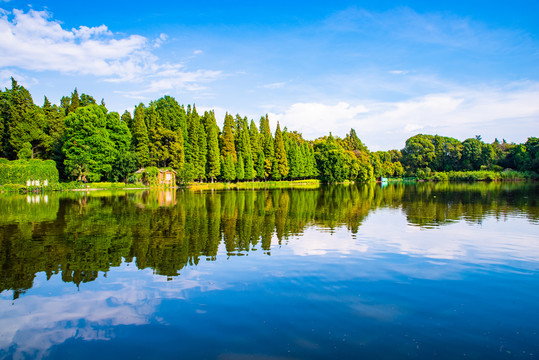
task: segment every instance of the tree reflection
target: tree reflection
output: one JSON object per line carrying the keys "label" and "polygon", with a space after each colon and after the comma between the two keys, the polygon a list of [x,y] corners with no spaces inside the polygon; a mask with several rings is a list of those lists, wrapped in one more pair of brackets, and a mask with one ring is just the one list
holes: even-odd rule
{"label": "tree reflection", "polygon": [[37,273],[44,272],[47,278],[60,273],[63,281],[79,285],[93,280],[125,261],[134,262],[139,269],[151,268],[155,274],[171,277],[179,275],[184,266],[198,264],[201,257],[210,260],[216,259],[220,243],[228,256],[243,255],[258,248],[270,256],[272,241],[281,244],[283,240],[302,234],[307,227],[314,226],[331,230],[344,226],[352,233],[356,233],[369,212],[378,208],[401,209],[410,224],[423,227],[438,226],[461,220],[479,224],[486,216],[494,216],[499,219],[515,215],[526,217],[534,223],[539,219],[537,199],[538,186],[534,184],[480,183],[474,184],[426,183],[413,185],[394,184],[382,188],[376,185],[326,186],[316,190],[282,189],[263,191],[227,191],[193,192],[186,190],[162,192],[110,192],[55,194],[33,198],[22,196],[0,197],[0,261],[1,265],[0,290],[14,290],[14,299],[31,287]]}

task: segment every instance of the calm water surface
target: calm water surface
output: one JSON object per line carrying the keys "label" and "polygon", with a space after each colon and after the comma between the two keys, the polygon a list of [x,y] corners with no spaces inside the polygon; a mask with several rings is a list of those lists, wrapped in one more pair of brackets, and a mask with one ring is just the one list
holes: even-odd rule
{"label": "calm water surface", "polygon": [[130,358],[153,359],[317,359],[340,358],[369,359],[539,359],[539,186],[535,184],[490,184],[423,184],[403,186],[335,186],[312,190],[232,191],[224,192],[99,192],[0,197],[0,358],[107,359]]}

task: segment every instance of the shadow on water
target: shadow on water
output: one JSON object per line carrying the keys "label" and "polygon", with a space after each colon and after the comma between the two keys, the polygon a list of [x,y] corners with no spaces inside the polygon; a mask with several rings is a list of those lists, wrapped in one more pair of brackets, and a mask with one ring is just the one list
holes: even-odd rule
{"label": "shadow on water", "polygon": [[502,219],[513,216],[522,217],[535,224],[539,221],[538,194],[539,187],[535,184],[523,183],[478,183],[472,184],[427,183],[412,185],[392,184],[382,187],[374,185],[325,186],[315,190],[292,189],[193,192],[184,190],[174,191],[126,191],[4,196],[0,197],[0,266],[0,291],[13,290],[14,299],[32,287],[37,273],[44,272],[48,278],[59,273],[63,281],[78,284],[98,279],[99,272],[105,273],[124,262],[134,262],[139,269],[152,269],[154,273],[170,277],[178,275],[185,266],[198,264],[200,259],[215,260],[221,245],[228,256],[243,255],[256,248],[271,255],[272,239],[280,244],[289,237],[300,235],[308,228],[313,226],[331,231],[344,226],[355,235],[369,213],[379,208],[392,208],[403,212],[410,225],[426,228],[440,226],[461,220],[479,224],[487,217]]}

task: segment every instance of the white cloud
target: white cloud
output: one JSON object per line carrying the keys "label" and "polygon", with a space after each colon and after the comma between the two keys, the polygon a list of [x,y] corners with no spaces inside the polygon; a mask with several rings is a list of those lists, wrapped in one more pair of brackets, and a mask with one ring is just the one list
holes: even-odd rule
{"label": "white cloud", "polygon": [[486,87],[453,89],[443,93],[430,94],[394,102],[378,102],[359,100],[353,103],[340,102],[336,104],[310,103],[296,103],[279,112],[270,113],[272,120],[281,122],[281,127],[287,126],[293,129],[300,129],[308,139],[326,135],[330,132],[338,136],[344,136],[351,128],[355,129],[362,140],[373,150],[387,150],[393,148],[400,149],[404,146],[405,140],[420,130],[425,133],[456,137],[461,140],[481,134],[485,141],[491,141],[496,137],[518,142],[525,141],[527,136],[537,136],[539,113],[539,82],[525,82],[511,84],[501,87]]}
{"label": "white cloud", "polygon": [[408,73],[408,71],[402,70],[393,70],[389,71],[390,74],[399,75],[404,75]]}
{"label": "white cloud", "polygon": [[286,111],[279,113],[270,113],[269,116],[273,124],[280,122],[281,127],[287,126],[291,129],[302,129],[303,133],[306,138],[310,138],[325,135],[332,131],[335,132],[344,129],[353,124],[360,114],[366,113],[369,110],[363,105],[358,105],[354,106],[344,102],[340,102],[334,105],[330,105],[318,103],[297,103],[290,106]]}
{"label": "white cloud", "polygon": [[286,86],[286,82],[274,82],[276,83],[271,83],[259,86],[262,88],[271,89],[279,89],[284,87],[285,84]]}
{"label": "white cloud", "polygon": [[25,86],[37,84],[38,80],[32,77],[27,77],[29,76],[24,75],[18,71],[11,69],[0,69],[0,88],[11,88],[11,76],[20,84],[24,84]]}
{"label": "white cloud", "polygon": [[162,299],[185,299],[190,289],[199,289],[199,291],[217,291],[230,286],[223,282],[202,283],[199,278],[205,274],[200,271],[184,269],[183,276],[167,282],[166,277],[154,275],[152,270],[139,271],[135,280],[129,275],[131,268],[122,263],[121,270],[114,275],[116,280],[108,280],[101,289],[88,288],[83,285],[76,291],[66,288],[63,293],[53,297],[44,296],[30,292],[17,300],[16,307],[10,304],[14,301],[6,297],[0,298],[0,348],[7,349],[13,346],[15,350],[14,358],[39,358],[46,357],[53,346],[64,342],[69,339],[100,340],[110,340],[115,333],[101,330],[105,327],[123,325],[143,325],[149,323]]}
{"label": "white cloud", "polygon": [[55,71],[66,74],[93,75],[111,82],[134,82],[145,86],[147,82],[150,86],[139,90],[139,92],[158,92],[176,87],[182,87],[186,90],[198,90],[197,82],[206,82],[214,79],[222,72],[209,70],[181,71],[182,64],[161,64],[156,56],[151,52],[152,48],[161,46],[169,37],[162,32],[156,40],[150,41],[141,35],[118,36],[112,33],[106,25],[95,27],[81,26],[77,29],[66,30],[46,11],[36,11],[32,9],[26,13],[15,9],[12,14],[5,12],[0,15],[0,67],[14,67],[20,69],[36,71]]}
{"label": "white cloud", "polygon": [[154,41],[154,46],[155,48],[159,48],[167,39],[168,41],[168,35],[164,33],[161,33],[159,37]]}

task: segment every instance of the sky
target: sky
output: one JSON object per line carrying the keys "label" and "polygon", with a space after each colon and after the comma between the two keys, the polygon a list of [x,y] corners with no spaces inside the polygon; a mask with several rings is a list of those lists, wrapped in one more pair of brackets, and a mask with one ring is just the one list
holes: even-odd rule
{"label": "sky", "polygon": [[496,138],[518,143],[525,142],[527,137],[539,135],[539,1],[375,1],[203,1],[93,1],[89,2],[0,0],[0,87],[10,87],[12,76],[30,91],[36,103],[41,106],[45,95],[55,104],[75,89],[104,101],[109,110],[123,113],[141,102],[146,104],[165,95],[173,96],[181,104],[195,104],[199,113],[213,108],[221,125],[226,112],[257,120],[268,113],[273,130],[279,121],[282,128],[299,131],[308,140],[331,134],[342,137],[353,128],[370,150],[403,149],[407,138],[419,133],[449,136],[462,140],[480,135],[484,141],[492,142]]}

